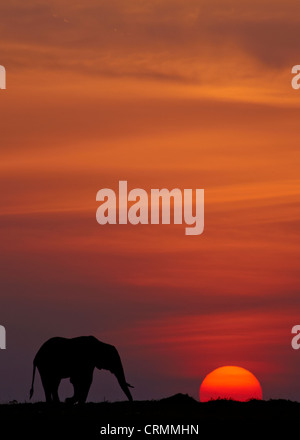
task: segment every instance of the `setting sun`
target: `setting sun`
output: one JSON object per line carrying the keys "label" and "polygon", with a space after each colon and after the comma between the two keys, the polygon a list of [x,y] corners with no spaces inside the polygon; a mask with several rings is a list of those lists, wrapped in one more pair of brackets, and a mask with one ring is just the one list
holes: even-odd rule
{"label": "setting sun", "polygon": [[246,401],[252,399],[262,399],[262,390],[259,382],[251,372],[243,368],[235,366],[224,366],[214,370],[205,377],[200,387],[200,402],[206,402],[210,400],[214,400],[219,398],[224,399],[230,399],[240,401]]}

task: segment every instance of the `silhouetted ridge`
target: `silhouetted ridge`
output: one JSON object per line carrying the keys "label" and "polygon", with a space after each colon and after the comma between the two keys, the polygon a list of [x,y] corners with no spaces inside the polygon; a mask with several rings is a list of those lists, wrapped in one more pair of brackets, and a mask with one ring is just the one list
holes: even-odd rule
{"label": "silhouetted ridge", "polygon": [[161,399],[161,402],[165,402],[177,404],[188,404],[193,403],[191,404],[197,403],[196,400],[187,394],[178,393],[174,395],[166,398]]}

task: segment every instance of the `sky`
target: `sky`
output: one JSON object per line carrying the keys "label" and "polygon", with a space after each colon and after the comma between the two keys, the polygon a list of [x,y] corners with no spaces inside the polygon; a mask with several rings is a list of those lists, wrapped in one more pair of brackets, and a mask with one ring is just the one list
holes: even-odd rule
{"label": "sky", "polygon": [[[283,398],[300,401],[300,353],[291,347],[291,328],[299,323],[299,206],[300,184],[299,178],[300,92],[291,88],[291,67],[299,63],[299,38],[300,5],[294,1],[264,0],[190,0],[32,1],[11,0],[0,4],[0,62],[7,70],[7,90],[0,90],[0,183],[1,187],[0,324],[6,326],[7,350],[0,350],[0,401],[28,400],[34,354],[43,342],[53,336],[71,337],[91,334],[117,347],[122,358],[127,380],[135,386],[133,397],[137,400],[163,398],[181,391],[198,399],[199,387],[208,372],[225,365],[236,365],[250,370],[260,382],[264,399]],[[102,188],[118,189],[118,180],[128,180],[128,189],[139,188],[205,188],[205,227],[202,236],[186,236],[181,225],[99,225],[96,221],[96,192]],[[124,395],[111,375],[103,371],[95,373],[89,399],[95,401],[124,399]],[[44,399],[41,383],[37,378],[35,400]],[[71,393],[71,385],[63,384],[60,394],[62,398]]]}

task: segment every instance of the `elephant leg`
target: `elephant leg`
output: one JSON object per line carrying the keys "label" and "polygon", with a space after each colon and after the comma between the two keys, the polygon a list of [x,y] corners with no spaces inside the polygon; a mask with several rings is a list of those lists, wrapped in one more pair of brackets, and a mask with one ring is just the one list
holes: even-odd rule
{"label": "elephant leg", "polygon": [[58,389],[60,382],[60,378],[49,376],[51,375],[44,373],[46,372],[42,372],[41,374],[40,372],[41,379],[45,394],[46,401],[47,403],[54,402],[59,402]]}
{"label": "elephant leg", "polygon": [[49,379],[46,375],[42,375],[41,373],[41,379],[45,394],[45,398],[47,403],[53,402],[52,401],[52,394],[51,383]]}
{"label": "elephant leg", "polygon": [[58,394],[58,390],[60,383],[60,379],[53,379],[53,380],[51,385],[52,393],[53,402],[58,403],[60,402]]}
{"label": "elephant leg", "polygon": [[70,379],[70,383],[73,385],[74,393],[72,397],[69,397],[65,399],[65,402],[69,404],[73,404],[77,402],[78,401],[77,394],[77,390],[78,384],[77,386],[78,381],[78,378],[71,376]]}
{"label": "elephant leg", "polygon": [[81,384],[81,386],[78,393],[78,403],[81,404],[85,403],[89,392],[92,381],[92,377],[93,376],[85,378],[85,379]]}
{"label": "elephant leg", "polygon": [[92,374],[88,373],[90,374],[83,374],[80,376],[75,376],[70,378],[70,381],[73,385],[74,389],[74,393],[73,397],[66,399],[67,404],[68,403],[74,403],[78,402],[80,404],[85,403],[92,381]]}

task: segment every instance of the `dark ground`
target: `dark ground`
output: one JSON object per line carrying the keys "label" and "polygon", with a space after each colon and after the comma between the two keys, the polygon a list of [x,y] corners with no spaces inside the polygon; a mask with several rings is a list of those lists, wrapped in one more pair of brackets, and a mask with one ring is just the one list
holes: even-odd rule
{"label": "dark ground", "polygon": [[[179,394],[159,401],[114,402],[88,403],[81,406],[69,406],[63,403],[51,406],[44,403],[13,403],[0,405],[0,433],[4,432],[8,434],[0,437],[4,439],[41,438],[64,439],[68,438],[97,439],[110,438],[108,439],[128,438],[127,435],[116,434],[104,435],[99,432],[104,427],[130,426],[136,428],[131,438],[191,438],[200,437],[207,438],[207,430],[209,430],[209,438],[217,438],[227,433],[236,438],[246,438],[251,433],[260,438],[271,438],[272,434],[283,432],[282,438],[292,438],[287,434],[290,427],[299,431],[300,421],[300,403],[286,400],[278,400],[239,402],[227,400],[220,400],[203,403],[198,402],[187,395]],[[148,425],[190,425],[199,426],[199,434],[182,436],[177,434],[170,436],[163,434],[145,434],[144,427]],[[262,428],[267,430],[268,436],[262,435]]]}

